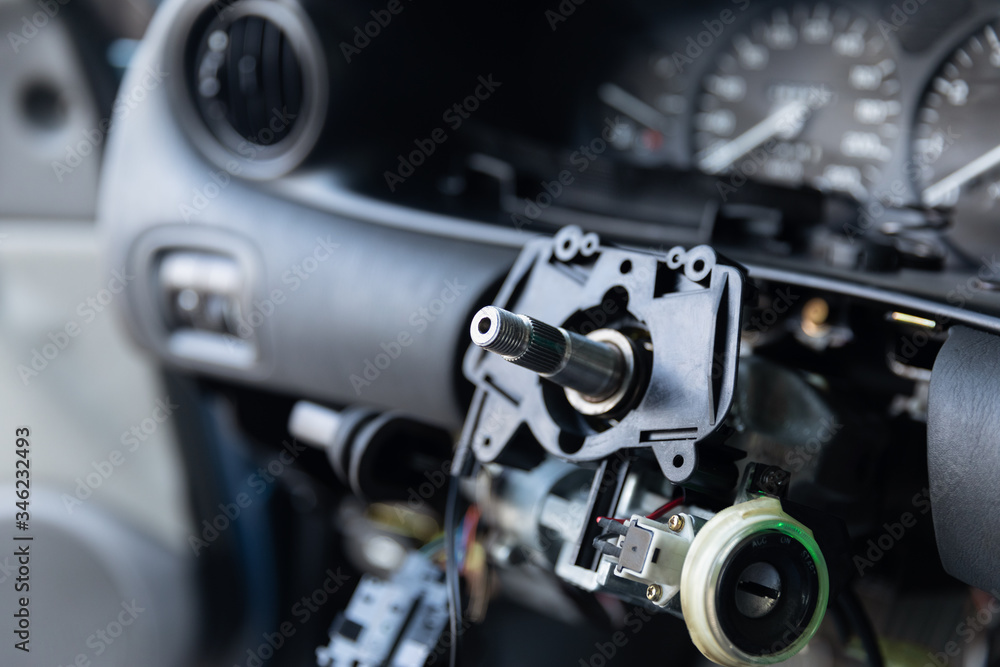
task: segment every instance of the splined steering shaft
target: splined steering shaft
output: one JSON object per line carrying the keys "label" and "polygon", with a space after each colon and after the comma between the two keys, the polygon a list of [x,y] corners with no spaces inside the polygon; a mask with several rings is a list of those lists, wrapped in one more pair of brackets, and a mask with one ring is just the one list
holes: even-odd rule
{"label": "splined steering shaft", "polygon": [[[493,306],[488,306],[481,309],[473,319],[470,332],[474,343],[484,349],[497,354],[510,362],[533,371],[566,388],[579,393],[586,401],[598,404],[617,394],[630,382],[634,364],[632,350],[625,336],[603,336],[606,340],[588,337],[545,323],[526,315],[518,314]],[[619,333],[602,330],[606,333]]]}

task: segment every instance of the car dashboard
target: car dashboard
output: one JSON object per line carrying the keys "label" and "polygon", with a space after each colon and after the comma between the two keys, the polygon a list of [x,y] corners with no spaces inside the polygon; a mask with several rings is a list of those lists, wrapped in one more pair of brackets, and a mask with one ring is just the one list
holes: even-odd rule
{"label": "car dashboard", "polygon": [[[1000,131],[992,106],[1000,99],[1000,4],[983,0],[618,2],[517,0],[494,6],[400,0],[329,3],[306,0],[170,0],[161,6],[122,82],[104,162],[98,211],[106,263],[129,276],[118,311],[130,335],[191,396],[228,407],[202,415],[199,428],[229,433],[250,462],[276,457],[286,436],[308,444],[282,502],[260,524],[284,536],[270,570],[243,569],[286,586],[285,571],[300,566],[319,586],[334,561],[358,576],[337,609],[327,606],[293,642],[306,664],[590,664],[665,658],[692,664],[910,664],[902,655],[943,655],[965,613],[987,610],[998,585],[996,494],[1000,324]],[[237,490],[217,481],[201,484],[193,525],[210,520]],[[218,656],[247,655],[231,619],[214,637]],[[987,666],[998,658],[994,632],[984,629],[968,641]],[[226,447],[195,437],[186,456],[223,461]],[[231,592],[209,592],[205,609],[226,609]],[[242,633],[260,631],[245,609]]]}

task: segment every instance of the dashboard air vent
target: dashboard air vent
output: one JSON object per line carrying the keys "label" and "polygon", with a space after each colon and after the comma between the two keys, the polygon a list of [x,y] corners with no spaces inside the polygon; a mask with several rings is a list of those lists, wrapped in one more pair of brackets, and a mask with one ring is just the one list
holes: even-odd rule
{"label": "dashboard air vent", "polygon": [[303,94],[301,64],[288,38],[276,24],[262,17],[245,16],[223,26],[214,25],[203,39],[193,79],[196,83],[198,104],[210,125],[224,120],[245,140],[258,145],[271,145],[287,137],[301,111]]}
{"label": "dashboard air vent", "polygon": [[325,57],[317,36],[306,14],[296,4],[267,0],[238,0],[232,3],[213,1],[190,26],[184,51],[185,93],[191,112],[187,122],[195,147],[228,170],[233,158],[239,161],[238,174],[250,178],[273,178],[286,172],[301,162],[313,147],[324,125],[327,85]]}

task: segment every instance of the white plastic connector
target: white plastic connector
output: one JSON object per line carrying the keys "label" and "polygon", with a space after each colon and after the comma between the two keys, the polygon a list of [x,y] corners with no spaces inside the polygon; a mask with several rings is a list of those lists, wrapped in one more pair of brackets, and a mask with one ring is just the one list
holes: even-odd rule
{"label": "white plastic connector", "polygon": [[651,602],[663,607],[680,591],[681,575],[686,555],[695,535],[693,517],[679,513],[675,521],[679,530],[671,530],[667,525],[640,515],[633,515],[626,524],[628,531],[619,538],[618,545],[621,551],[614,573],[620,577],[658,587],[658,594],[650,597]]}

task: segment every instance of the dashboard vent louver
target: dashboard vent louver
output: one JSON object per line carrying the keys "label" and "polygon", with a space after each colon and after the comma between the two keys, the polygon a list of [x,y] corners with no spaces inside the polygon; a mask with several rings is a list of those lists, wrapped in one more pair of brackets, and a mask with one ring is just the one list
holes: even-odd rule
{"label": "dashboard vent louver", "polygon": [[[259,146],[274,146],[289,136],[302,110],[304,94],[302,65],[289,37],[274,21],[257,15],[245,15],[229,20],[224,9],[207,27],[198,43],[193,72],[189,74],[198,108],[204,120],[223,143],[231,143],[233,133],[222,131],[225,124],[243,141]],[[238,150],[238,146],[229,145],[230,150]]]}

